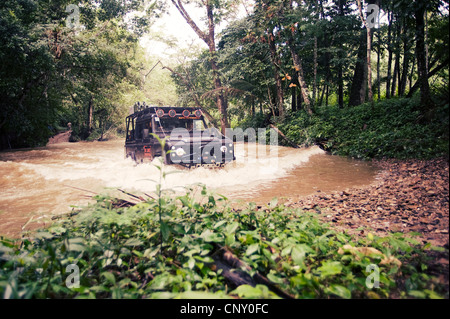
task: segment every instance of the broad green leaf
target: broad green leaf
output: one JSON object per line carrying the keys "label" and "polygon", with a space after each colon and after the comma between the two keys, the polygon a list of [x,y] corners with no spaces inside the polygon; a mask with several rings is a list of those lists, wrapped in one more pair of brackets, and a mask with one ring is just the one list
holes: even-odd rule
{"label": "broad green leaf", "polygon": [[306,255],[306,253],[312,252],[312,249],[308,246],[304,244],[300,244],[293,247],[292,246],[291,255],[293,262],[298,265],[303,265],[304,260]]}
{"label": "broad green leaf", "polygon": [[159,246],[153,249],[150,248],[145,250],[143,256],[150,259],[152,258],[159,252],[160,248]]}
{"label": "broad green leaf", "polygon": [[223,240],[223,239],[219,234],[215,233],[208,229],[204,231],[200,236],[206,242],[222,242]]}
{"label": "broad green leaf", "polygon": [[160,227],[163,239],[163,241],[167,241],[170,235],[170,228],[168,224],[166,222],[162,221]]}
{"label": "broad green leaf", "polygon": [[176,295],[173,299],[230,299],[232,298],[220,292],[215,293],[204,291],[188,291]]}
{"label": "broad green leaf", "polygon": [[341,263],[337,261],[327,261],[322,263],[324,264],[316,270],[320,271],[321,277],[326,277],[336,275],[341,273],[342,269],[343,268]]}
{"label": "broad green leaf", "polygon": [[188,263],[187,261],[184,265],[188,267],[189,269],[193,269],[195,265],[195,259],[191,257],[190,257],[188,261]]}
{"label": "broad green leaf", "polygon": [[127,240],[124,244],[124,246],[139,246],[143,244],[143,242],[139,239],[135,238],[131,238]]}
{"label": "broad green leaf", "polygon": [[345,299],[349,299],[351,298],[351,294],[350,290],[343,286],[339,285],[331,285],[330,287],[326,289],[326,292],[329,293],[333,294]]}
{"label": "broad green leaf", "polygon": [[233,234],[228,233],[227,235],[226,233],[225,239],[225,243],[226,245],[231,247],[235,242],[235,235]]}
{"label": "broad green leaf", "polygon": [[291,253],[293,246],[288,246],[286,247],[282,250],[280,254],[281,254],[282,257],[289,255]]}
{"label": "broad green leaf", "polygon": [[150,284],[151,289],[160,290],[164,289],[169,282],[170,281],[169,277],[170,275],[166,273],[163,273],[163,274],[155,276],[153,280],[151,282],[151,286]]}
{"label": "broad green leaf", "polygon": [[114,285],[116,281],[115,278],[114,274],[110,272],[104,272],[100,275],[102,276],[110,283]]}
{"label": "broad green leaf", "polygon": [[268,298],[279,299],[279,298],[276,294],[269,290],[268,286],[258,284],[254,287],[253,287],[249,285],[242,285],[238,287],[234,290],[229,293],[232,295],[237,295],[241,298],[245,298],[252,299],[257,298],[261,299],[263,298],[267,299]]}
{"label": "broad green leaf", "polygon": [[438,294],[434,291],[427,289],[425,289],[424,292],[427,293],[428,297],[431,299],[444,299],[443,297]]}
{"label": "broad green leaf", "polygon": [[283,278],[277,276],[272,272],[270,272],[267,276],[268,279],[272,282],[278,284],[283,284],[284,282]]}
{"label": "broad green leaf", "polygon": [[248,247],[245,254],[246,256],[250,256],[251,255],[257,251],[258,251],[259,247],[259,245],[260,244],[256,243],[254,244],[253,244],[249,246]]}
{"label": "broad green leaf", "polygon": [[238,222],[234,222],[226,226],[225,230],[227,234],[234,234],[238,228],[239,226]]}
{"label": "broad green leaf", "polygon": [[218,222],[213,226],[214,229],[218,228],[224,224],[227,223],[227,220],[222,220]]}
{"label": "broad green leaf", "polygon": [[424,299],[427,297],[426,293],[422,291],[414,290],[412,290],[408,292],[409,295],[413,297]]}
{"label": "broad green leaf", "polygon": [[254,287],[244,284],[246,285],[241,285],[234,290],[229,293],[232,294],[236,294],[241,298],[260,298],[262,293],[261,289]]}

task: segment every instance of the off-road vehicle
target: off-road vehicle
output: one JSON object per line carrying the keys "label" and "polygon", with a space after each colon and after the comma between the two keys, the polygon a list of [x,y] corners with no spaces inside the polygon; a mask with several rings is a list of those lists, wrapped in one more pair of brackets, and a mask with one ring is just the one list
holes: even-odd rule
{"label": "off-road vehicle", "polygon": [[[186,167],[199,166],[209,166],[220,167],[235,159],[233,141],[223,135],[215,128],[207,128],[201,109],[186,107],[165,107],[153,106],[138,102],[134,106],[134,113],[126,117],[126,130],[125,157],[130,157],[138,163],[150,162],[156,157],[161,156],[166,164],[178,164]],[[161,140],[165,140],[164,150],[156,136]]]}

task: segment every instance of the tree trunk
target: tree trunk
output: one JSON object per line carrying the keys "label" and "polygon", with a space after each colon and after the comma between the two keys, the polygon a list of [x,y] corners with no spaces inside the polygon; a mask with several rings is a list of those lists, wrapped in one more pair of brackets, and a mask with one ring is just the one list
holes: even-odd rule
{"label": "tree trunk", "polygon": [[255,105],[255,99],[253,98],[251,98],[251,114],[253,118],[254,118],[256,114]]}
{"label": "tree trunk", "polygon": [[411,92],[412,88],[412,83],[413,77],[415,70],[416,63],[416,59],[413,58],[412,60],[412,64],[411,71],[409,75],[409,80],[408,78],[409,85],[408,96],[410,92]]}
{"label": "tree trunk", "polygon": [[90,134],[93,130],[93,109],[94,107],[93,102],[93,98],[91,95],[88,105],[88,131]]}
{"label": "tree trunk", "polygon": [[396,94],[397,86],[397,82],[399,70],[400,62],[400,53],[397,47],[395,50],[395,59],[393,75],[392,80],[391,95],[393,98]]}
{"label": "tree trunk", "polygon": [[399,88],[399,96],[404,96],[406,90],[406,86],[408,77],[409,65],[409,51],[408,40],[404,36],[403,43],[403,62],[401,76]]}
{"label": "tree trunk", "polygon": [[[342,48],[341,46],[338,52],[339,61],[337,74],[338,72],[338,103],[340,108],[344,108],[344,86],[343,79],[342,52]],[[344,0],[339,0],[338,4],[339,6],[339,16],[343,17],[345,15],[344,12]]]}
{"label": "tree trunk", "polygon": [[369,27],[367,27],[367,79],[368,85],[367,83],[368,89],[368,98],[369,102],[373,102],[372,81],[372,71],[371,58],[372,38],[372,29]]}
{"label": "tree trunk", "polygon": [[322,89],[319,101],[319,104],[317,105],[321,106],[323,105],[323,101],[326,88],[326,82],[324,82],[323,89]]}
{"label": "tree trunk", "polygon": [[281,70],[280,69],[281,62],[277,53],[273,33],[269,31],[268,34],[268,39],[269,47],[271,58],[272,63],[274,67],[274,75],[276,86],[276,106],[278,110],[278,114],[281,118],[284,114],[284,108],[283,106],[284,102],[284,98],[282,86],[282,80],[280,74]]}
{"label": "tree trunk", "polygon": [[388,61],[387,70],[386,91],[386,97],[388,100],[391,96],[390,92],[391,90],[390,86],[391,84],[391,78],[392,58],[393,54],[392,49],[392,12],[388,12],[388,41],[387,45],[388,51]]}
{"label": "tree trunk", "polygon": [[314,51],[313,53],[314,57],[314,62],[313,77],[314,75],[313,85],[312,102],[314,106],[316,102],[317,78],[317,64],[318,66],[317,59],[317,38],[315,35],[314,40]]}
{"label": "tree trunk", "polygon": [[302,102],[302,91],[300,86],[299,89],[300,91],[297,96],[297,101],[296,106],[297,104],[297,110],[300,111],[301,111],[303,107]]}
{"label": "tree trunk", "polygon": [[367,42],[366,33],[364,31],[361,37],[360,46],[358,50],[357,59],[350,92],[349,102],[349,106],[354,106],[359,105],[365,102],[366,88],[367,84],[366,77],[367,68],[366,59],[367,50],[366,49]]}
{"label": "tree trunk", "polygon": [[302,64],[300,58],[293,47],[292,38],[288,41],[288,43],[293,61],[294,67],[297,72],[299,85],[300,85],[302,97],[303,97],[303,101],[305,105],[305,109],[308,114],[311,115],[313,114],[309,97],[308,89],[305,81],[304,80]]}
{"label": "tree trunk", "polygon": [[372,82],[372,72],[371,59],[372,37],[372,29],[369,24],[366,20],[363,15],[363,10],[362,5],[360,0],[357,0],[358,5],[360,14],[360,18],[366,29],[366,39],[367,43],[366,48],[367,52],[366,53],[367,78],[368,94],[368,100],[373,103]]}
{"label": "tree trunk", "polygon": [[340,108],[343,108],[344,106],[344,90],[343,79],[343,75],[342,66],[339,66],[338,73],[338,103]]}
{"label": "tree trunk", "polygon": [[218,93],[216,99],[216,105],[220,113],[221,130],[224,135],[226,130],[229,126],[227,111],[227,99],[223,91],[221,90],[222,86],[216,59],[215,38],[215,27],[213,11],[213,6],[209,0],[205,0],[205,5],[207,13],[208,27],[208,32],[207,34],[200,30],[196,24],[191,18],[184,7],[181,0],[171,0],[171,1],[189,25],[195,31],[199,38],[203,40],[208,46],[210,53],[210,62],[213,73],[213,78],[214,86]]}
{"label": "tree trunk", "polygon": [[378,37],[378,41],[377,60],[377,85],[378,97],[378,101],[382,100],[381,99],[381,82],[380,69],[380,65],[381,47],[381,36],[379,31],[377,33]]}
{"label": "tree trunk", "polygon": [[[215,89],[219,89],[223,87],[222,86],[219,71],[217,65],[216,59],[215,38],[215,27],[213,14],[213,10],[212,6],[209,1],[206,1],[206,5],[208,22],[208,32],[209,30],[208,39],[208,45],[210,53],[210,62],[213,73]],[[220,91],[218,94],[216,99],[217,107],[221,115],[220,122],[221,120],[221,131],[224,136],[226,132],[226,128],[229,127],[227,111],[228,106],[227,103],[227,99],[223,91]]]}
{"label": "tree trunk", "polygon": [[291,96],[292,94],[291,101],[291,108],[294,113],[297,109],[297,107],[296,103],[297,105],[296,87],[292,87],[291,90]]}
{"label": "tree trunk", "polygon": [[427,60],[426,54],[425,35],[425,22],[424,18],[425,12],[425,1],[418,1],[418,3],[415,7],[415,13],[414,11],[415,21],[416,43],[416,53],[418,72],[418,78],[420,89],[420,105],[422,114],[427,115],[427,116],[432,107],[432,104],[428,79]]}

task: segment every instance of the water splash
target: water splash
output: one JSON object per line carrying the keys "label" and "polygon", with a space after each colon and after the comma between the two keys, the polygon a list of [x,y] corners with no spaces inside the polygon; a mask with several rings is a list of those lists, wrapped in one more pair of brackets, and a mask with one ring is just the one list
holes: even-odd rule
{"label": "water splash", "polygon": [[[92,194],[70,188],[70,186],[98,193],[104,193],[106,188],[121,189],[140,192],[152,193],[159,179],[159,171],[155,165],[160,164],[159,158],[150,163],[136,165],[132,160],[124,158],[123,139],[104,142],[87,142],[54,144],[41,148],[0,152],[0,233],[20,229],[30,215],[37,213],[44,214],[55,214],[67,212],[71,205],[85,205]],[[163,183],[163,188],[182,191],[184,187],[200,183],[217,192],[231,198],[266,199],[275,196],[295,196],[309,194],[317,189],[330,190],[370,183],[375,175],[374,169],[367,164],[328,155],[318,147],[299,149],[243,143],[237,143],[235,149],[236,160],[221,169],[210,169],[202,167],[187,169],[176,166],[164,166],[164,170],[169,173]]]}
{"label": "water splash", "polygon": [[[110,141],[96,149],[85,144],[86,148],[76,148],[60,147],[49,150],[29,151],[19,165],[34,172],[42,178],[49,181],[54,180],[65,182],[84,179],[94,179],[106,187],[112,187],[143,191],[153,191],[158,180],[159,171],[156,165],[160,165],[160,158],[156,158],[153,162],[136,165],[131,159],[124,159],[120,148],[123,144],[116,141]],[[240,186],[260,181],[268,181],[286,176],[291,169],[308,161],[312,155],[325,154],[319,147],[313,147],[300,150],[274,146],[241,143],[236,146],[236,161],[227,165],[222,169],[211,169],[203,167],[188,169],[177,166],[165,166],[164,170],[170,173],[163,182],[163,187],[168,188],[183,187],[199,183],[203,184],[210,188],[221,188],[235,185]],[[51,154],[51,161],[46,160]]]}

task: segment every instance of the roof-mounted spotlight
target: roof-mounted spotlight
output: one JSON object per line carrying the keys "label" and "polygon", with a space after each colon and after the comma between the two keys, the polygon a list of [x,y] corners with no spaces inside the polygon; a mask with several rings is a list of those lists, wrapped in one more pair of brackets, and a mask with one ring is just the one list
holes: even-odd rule
{"label": "roof-mounted spotlight", "polygon": [[161,109],[159,109],[156,111],[156,115],[159,117],[163,117],[164,115],[164,111]]}

